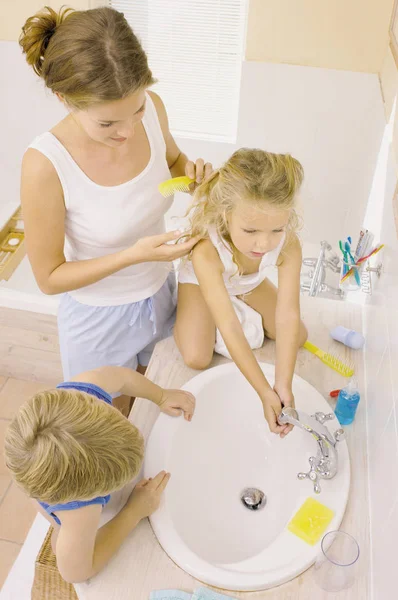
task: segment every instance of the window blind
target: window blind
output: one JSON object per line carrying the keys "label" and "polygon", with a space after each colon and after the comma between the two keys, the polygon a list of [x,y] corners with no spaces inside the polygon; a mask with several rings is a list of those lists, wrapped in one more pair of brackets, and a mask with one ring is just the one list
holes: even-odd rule
{"label": "window blind", "polygon": [[147,52],[150,68],[158,82],[153,88],[162,98],[166,106],[172,132],[176,136],[236,142],[241,73],[245,39],[247,0],[109,0],[101,3],[106,4],[123,13]]}

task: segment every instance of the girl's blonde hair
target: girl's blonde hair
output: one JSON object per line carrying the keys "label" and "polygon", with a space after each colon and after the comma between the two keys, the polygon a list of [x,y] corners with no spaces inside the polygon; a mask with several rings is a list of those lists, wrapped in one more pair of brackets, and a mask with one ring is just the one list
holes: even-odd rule
{"label": "girl's blonde hair", "polygon": [[189,235],[207,237],[208,226],[214,226],[222,237],[232,244],[228,228],[228,216],[241,200],[249,201],[261,210],[278,209],[291,209],[291,214],[288,225],[288,230],[294,231],[298,230],[299,220],[294,208],[296,195],[303,181],[303,169],[300,163],[289,154],[274,154],[258,149],[241,148],[234,153],[221,168],[216,171],[196,189],[192,206],[189,211],[191,230]]}
{"label": "girl's blonde hair", "polygon": [[143,439],[137,428],[112,406],[86,393],[75,390],[58,389],[40,392],[24,403],[6,431],[5,444],[5,458],[7,466],[15,480],[30,497],[52,504],[64,503],[75,500],[86,500],[112,492],[122,487],[136,476],[142,464],[144,449]]}
{"label": "girl's blonde hair", "polygon": [[26,20],[19,41],[28,63],[32,66],[36,74],[43,78],[46,86],[63,97],[69,106],[82,111],[92,104],[120,99],[138,90],[146,88],[155,82],[148,66],[146,55],[140,43],[122,13],[108,7],[104,7],[82,11],[75,11],[70,8],[62,8],[57,12],[47,6]]}

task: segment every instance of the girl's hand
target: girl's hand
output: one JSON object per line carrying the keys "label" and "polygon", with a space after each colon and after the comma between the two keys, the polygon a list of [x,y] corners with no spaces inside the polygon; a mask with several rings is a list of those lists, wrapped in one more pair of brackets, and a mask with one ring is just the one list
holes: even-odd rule
{"label": "girl's hand", "polygon": [[195,163],[192,161],[188,161],[185,166],[185,174],[189,177],[195,181],[190,187],[191,194],[196,188],[201,183],[210,176],[213,171],[212,163],[204,163],[204,160],[200,158],[201,159],[197,159]]}
{"label": "girl's hand", "polygon": [[126,508],[131,508],[139,517],[141,519],[149,516],[158,509],[163,491],[165,490],[170,478],[170,474],[162,471],[152,479],[143,479],[137,483],[126,504]]}
{"label": "girl's hand", "polygon": [[159,406],[162,412],[171,416],[179,416],[184,412],[184,417],[187,421],[191,421],[195,408],[195,398],[191,393],[180,390],[169,390],[165,389],[162,393],[162,397]]}
{"label": "girl's hand", "polygon": [[270,431],[277,434],[282,438],[290,431],[290,425],[279,425],[278,421],[278,417],[282,409],[281,401],[277,393],[273,389],[268,389],[263,395],[261,399],[262,400],[264,415],[268,423]]}
{"label": "girl's hand", "polygon": [[199,237],[192,238],[182,243],[169,244],[168,242],[175,242],[183,234],[179,231],[174,231],[154,236],[144,237],[137,241],[136,244],[127,250],[131,255],[131,263],[134,264],[146,262],[159,261],[166,262],[178,259],[188,254],[200,239]]}
{"label": "girl's hand", "polygon": [[[295,408],[295,401],[293,393],[290,387],[284,387],[276,385],[275,384],[274,389],[275,393],[277,394],[280,400],[283,407],[290,407]],[[293,425],[289,424],[285,426],[286,428],[285,435],[293,429]]]}

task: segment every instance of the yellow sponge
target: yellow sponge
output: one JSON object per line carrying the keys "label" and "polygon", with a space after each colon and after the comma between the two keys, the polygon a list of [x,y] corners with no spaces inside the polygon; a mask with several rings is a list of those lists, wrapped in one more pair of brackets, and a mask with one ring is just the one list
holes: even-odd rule
{"label": "yellow sponge", "polygon": [[290,531],[311,545],[315,545],[328,526],[334,516],[334,512],[324,505],[312,498],[308,498],[294,516],[287,526],[289,531]]}

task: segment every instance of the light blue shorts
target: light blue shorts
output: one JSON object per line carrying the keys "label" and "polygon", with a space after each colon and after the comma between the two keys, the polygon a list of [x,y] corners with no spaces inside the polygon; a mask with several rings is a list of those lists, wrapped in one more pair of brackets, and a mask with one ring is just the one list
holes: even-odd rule
{"label": "light blue shorts", "polygon": [[136,370],[138,364],[147,366],[156,343],[172,334],[175,319],[176,301],[176,284],[175,273],[171,272],[162,287],[154,296],[135,303],[116,306],[98,307],[79,303],[68,294],[64,294],[61,300],[58,313],[59,339],[64,381],[66,381],[82,372],[103,366],[125,366]]}

